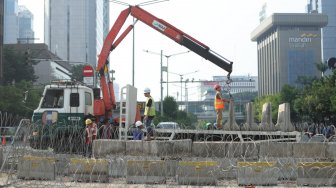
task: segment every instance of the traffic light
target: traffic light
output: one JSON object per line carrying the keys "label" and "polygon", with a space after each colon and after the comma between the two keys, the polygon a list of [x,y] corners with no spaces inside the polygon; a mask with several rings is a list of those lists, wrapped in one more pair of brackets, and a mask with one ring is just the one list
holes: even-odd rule
{"label": "traffic light", "polygon": [[29,64],[30,62],[30,49],[29,48],[25,51],[24,55],[24,59],[26,64]]}

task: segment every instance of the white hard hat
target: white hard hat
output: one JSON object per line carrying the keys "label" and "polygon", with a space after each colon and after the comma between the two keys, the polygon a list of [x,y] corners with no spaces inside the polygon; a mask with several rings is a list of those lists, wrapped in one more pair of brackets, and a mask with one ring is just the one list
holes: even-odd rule
{"label": "white hard hat", "polygon": [[135,123],[135,127],[139,127],[144,124],[140,121],[138,121]]}
{"label": "white hard hat", "polygon": [[150,93],[151,92],[149,88],[145,88],[144,91],[144,93]]}

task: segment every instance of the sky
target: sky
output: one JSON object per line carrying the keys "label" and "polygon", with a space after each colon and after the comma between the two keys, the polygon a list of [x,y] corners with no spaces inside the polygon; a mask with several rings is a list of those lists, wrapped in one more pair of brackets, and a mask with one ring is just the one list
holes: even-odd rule
{"label": "sky", "polygon": [[[233,62],[233,70],[231,75],[242,76],[257,76],[257,46],[256,42],[251,41],[251,33],[259,24],[259,13],[263,5],[267,4],[266,16],[270,16],[273,13],[304,13],[307,0],[170,0],[141,7],[158,18],[162,19],[206,45],[212,50],[229,60]],[[142,90],[146,87],[150,87],[153,98],[159,101],[161,92],[160,87],[160,67],[161,62],[160,55],[143,52],[147,50],[159,54],[162,50],[164,55],[168,55],[186,52],[189,50],[139,21],[135,26],[134,71],[134,85],[138,90],[138,100],[141,101],[145,100]],[[199,56],[193,52],[183,54],[170,57],[168,64],[168,82],[179,82],[182,74],[183,82],[187,79],[192,80],[212,80],[212,76],[226,76],[227,72],[211,62]],[[115,81],[122,87],[128,84],[132,85],[132,66],[133,38],[132,31],[110,55],[110,69],[115,70]],[[39,38],[38,42],[43,42],[43,17],[44,9],[43,0],[19,0],[19,5],[25,5],[34,15],[34,22],[35,38]],[[198,91],[198,84],[194,83],[182,83],[182,96],[184,101],[185,89],[186,85],[188,89],[188,100],[198,99],[200,95]],[[110,26],[112,26],[120,12],[128,7],[110,2]],[[170,96],[174,96],[179,102],[181,95],[181,83],[169,83],[168,90]],[[132,5],[136,5],[147,0],[124,0],[122,1]],[[123,28],[125,28],[133,22],[132,16],[129,16]],[[163,98],[167,95],[166,83],[163,83]],[[165,71],[163,74],[163,81],[167,82],[167,75]],[[164,56],[163,61],[163,66],[167,66],[167,60]]]}

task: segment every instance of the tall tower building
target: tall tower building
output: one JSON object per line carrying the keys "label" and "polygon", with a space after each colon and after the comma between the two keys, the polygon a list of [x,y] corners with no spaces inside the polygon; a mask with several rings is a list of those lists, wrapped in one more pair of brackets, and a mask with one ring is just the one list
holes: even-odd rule
{"label": "tall tower building", "polygon": [[103,43],[104,31],[104,0],[45,0],[45,8],[44,41],[48,46],[50,51],[57,55],[62,59],[72,62],[87,63],[95,66],[97,61],[97,56],[100,52]]}
{"label": "tall tower building", "polygon": [[18,33],[18,0],[4,0],[4,44],[13,44],[17,43]]}
{"label": "tall tower building", "polygon": [[308,4],[307,5],[307,13],[320,13],[324,14],[328,16],[328,25],[322,28],[322,61],[326,62],[329,58],[334,57],[336,57],[336,1],[334,0],[309,0]]}
{"label": "tall tower building", "polygon": [[34,18],[32,13],[24,6],[19,6],[18,19],[18,29],[19,33],[18,38],[18,43],[34,43],[34,39],[33,22]]}
{"label": "tall tower building", "polygon": [[105,39],[110,29],[110,25],[108,24],[110,24],[109,13],[110,13],[109,8],[109,0],[104,0],[103,9],[103,27],[104,31],[103,32],[104,39]]}
{"label": "tall tower building", "polygon": [[299,76],[321,76],[321,74],[316,67],[316,63],[321,62],[321,28],[327,25],[328,21],[328,16],[320,14],[290,13],[277,13],[265,19],[252,33],[251,36],[252,41],[257,41],[258,63],[258,90],[259,96],[275,94],[281,91],[282,87],[286,84],[293,86],[298,86],[297,80]]}
{"label": "tall tower building", "polygon": [[327,15],[328,15],[328,24],[327,26],[322,28],[322,55],[323,61],[327,61],[328,59],[332,57],[336,57],[336,1],[334,0],[322,0],[319,7],[320,13]]}

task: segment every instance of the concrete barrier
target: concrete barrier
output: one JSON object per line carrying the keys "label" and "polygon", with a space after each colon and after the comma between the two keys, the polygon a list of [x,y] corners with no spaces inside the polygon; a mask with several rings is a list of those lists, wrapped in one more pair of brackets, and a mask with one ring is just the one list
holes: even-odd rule
{"label": "concrete barrier", "polygon": [[336,172],[336,162],[309,162],[305,163],[300,163],[298,164],[297,173],[298,174],[297,181],[297,185],[300,186],[306,185],[313,186],[335,186],[336,184],[336,180],[335,176]]}
{"label": "concrete barrier", "polygon": [[226,144],[223,142],[193,142],[192,147],[192,156],[195,157],[225,157],[225,148]]}
{"label": "concrete barrier", "polygon": [[260,130],[265,131],[271,131],[275,130],[275,127],[272,121],[272,118],[271,103],[266,103],[263,105],[262,112],[262,117],[260,126]]}
{"label": "concrete barrier", "polygon": [[323,143],[293,143],[293,157],[298,158],[308,158],[321,159],[325,159],[326,157],[326,150],[327,144]]}
{"label": "concrete barrier", "polygon": [[276,166],[276,162],[272,161],[273,162],[238,162],[238,173],[237,177],[238,185],[277,185],[278,183],[279,170]]}
{"label": "concrete barrier", "polygon": [[240,129],[240,128],[235,119],[236,119],[235,116],[235,110],[234,101],[232,101],[234,100],[230,101],[229,106],[229,114],[228,121],[224,124],[223,129],[229,131],[239,131]]}
{"label": "concrete barrier", "polygon": [[253,159],[257,159],[259,154],[259,143],[251,142],[226,142],[225,145],[225,157],[230,158],[236,158]]}
{"label": "concrete barrier", "polygon": [[126,182],[129,184],[162,184],[166,183],[166,166],[165,161],[157,160],[131,160],[127,161],[127,167]]}
{"label": "concrete barrier", "polygon": [[144,151],[143,146],[144,141],[137,140],[134,140],[130,141],[126,141],[126,155],[139,156],[140,156],[144,155]]}
{"label": "concrete barrier", "polygon": [[162,141],[159,140],[145,141],[126,141],[126,155],[141,156],[150,156],[169,157],[173,157],[190,156],[192,148],[192,140],[190,139],[186,139],[182,140]]}
{"label": "concrete barrier", "polygon": [[283,132],[289,132],[294,131],[294,127],[291,122],[290,119],[290,104],[288,103],[284,103],[280,105],[279,105],[278,109],[278,113],[277,124],[275,126],[276,130],[279,130]]}
{"label": "concrete barrier", "polygon": [[212,161],[217,162],[218,166],[218,167],[213,170],[212,173],[215,174],[216,174],[218,180],[222,179],[226,180],[235,179],[237,178],[237,159],[235,158],[215,157],[185,157],[180,160],[182,161],[195,161],[193,162],[202,161]]}
{"label": "concrete barrier", "polygon": [[27,179],[48,180],[55,180],[55,158],[51,157],[44,157],[28,156],[24,156],[22,157],[21,157],[18,163],[18,178]]}
{"label": "concrete barrier", "polygon": [[153,156],[131,156],[125,155],[127,156],[108,156],[107,158],[109,162],[110,167],[109,168],[109,176],[116,177],[121,177],[125,178],[126,176],[127,161],[132,160],[161,160],[161,158]]}
{"label": "concrete barrier", "polygon": [[261,158],[268,157],[278,157],[282,158],[287,157],[292,157],[293,155],[293,143],[287,142],[264,142],[260,143],[259,157]]}
{"label": "concrete barrier", "polygon": [[77,158],[71,158],[70,161],[69,170],[69,174],[72,175],[74,181],[78,181],[95,182],[93,181],[102,182],[108,182],[109,180],[109,165],[108,160],[102,159],[97,159]]}
{"label": "concrete barrier", "polygon": [[329,160],[334,160],[332,161],[336,160],[336,142],[329,142],[328,144],[327,142],[326,151],[326,158]]}
{"label": "concrete barrier", "polygon": [[192,156],[195,157],[217,157],[234,158],[238,157],[241,158],[256,159],[258,158],[259,150],[259,143],[247,142],[193,142],[192,151]]}
{"label": "concrete barrier", "polygon": [[253,102],[248,102],[246,105],[246,120],[245,127],[247,127],[246,130],[254,131],[258,131],[260,128],[257,123],[255,123],[254,119],[254,114],[255,114],[253,106]]}
{"label": "concrete barrier", "polygon": [[179,185],[217,185],[218,162],[214,161],[180,161],[178,162],[177,175],[177,181]]}
{"label": "concrete barrier", "polygon": [[98,158],[113,154],[114,155],[125,155],[126,151],[126,143],[124,140],[120,140],[102,139],[98,139],[93,141],[93,149],[92,147],[93,152],[93,156]]}

